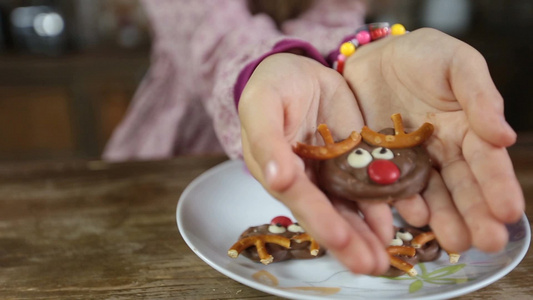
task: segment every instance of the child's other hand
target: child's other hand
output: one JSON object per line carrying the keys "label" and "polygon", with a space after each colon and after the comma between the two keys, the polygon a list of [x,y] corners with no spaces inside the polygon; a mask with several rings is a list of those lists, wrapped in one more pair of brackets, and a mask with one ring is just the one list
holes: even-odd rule
{"label": "child's other hand", "polygon": [[[328,199],[307,176],[301,159],[294,154],[292,147],[297,141],[313,144],[317,143],[316,127],[320,123],[326,123],[332,131],[334,137],[338,139],[347,137],[352,130],[362,128],[363,122],[358,105],[344,78],[337,72],[305,57],[286,53],[271,55],[260,63],[249,80],[239,101],[239,111],[242,127],[242,137],[244,158],[249,169],[268,191],[287,206],[302,225],[321,245],[325,247],[353,272],[369,274],[380,274],[388,269],[389,261],[384,245],[388,244],[392,237],[392,214],[387,204],[361,205]],[[364,219],[360,216],[359,211],[365,215]]]}
{"label": "child's other hand", "polygon": [[523,194],[514,173],[511,161],[505,148],[515,143],[516,135],[505,120],[503,112],[503,100],[492,81],[485,60],[476,50],[464,43],[438,31],[430,29],[421,29],[399,37],[388,37],[361,47],[347,60],[344,75],[358,100],[366,125],[377,130],[391,125],[390,116],[394,113],[401,113],[407,128],[413,128],[428,120],[435,125],[435,131],[427,146],[438,172],[434,170],[427,189],[422,195],[397,202],[396,207],[405,219],[413,225],[422,225],[429,223],[443,246],[450,250],[463,251],[473,245],[484,251],[498,251],[504,247],[508,239],[505,223],[515,222],[521,217],[524,207]]}

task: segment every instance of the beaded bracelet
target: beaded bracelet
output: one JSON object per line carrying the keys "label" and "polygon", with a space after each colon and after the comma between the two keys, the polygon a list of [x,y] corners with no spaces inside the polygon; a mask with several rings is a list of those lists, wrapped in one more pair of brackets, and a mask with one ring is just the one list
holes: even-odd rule
{"label": "beaded bracelet", "polygon": [[381,22],[377,23],[371,23],[363,26],[356,30],[355,34],[352,39],[341,44],[337,58],[333,65],[333,68],[342,74],[344,69],[344,65],[347,58],[355,53],[358,48],[364,45],[390,35],[402,35],[407,32],[405,28],[402,24],[395,24],[389,27],[389,23],[385,22]]}

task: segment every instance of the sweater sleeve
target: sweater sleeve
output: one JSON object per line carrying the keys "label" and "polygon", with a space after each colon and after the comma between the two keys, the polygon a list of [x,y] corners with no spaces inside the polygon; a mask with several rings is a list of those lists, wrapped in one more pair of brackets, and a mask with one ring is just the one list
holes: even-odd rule
{"label": "sweater sleeve", "polygon": [[[236,91],[241,90],[257,64],[266,56],[280,50],[291,51],[304,45],[310,56],[320,59],[337,44],[333,37],[316,45],[304,41],[311,36],[305,29],[326,31],[330,24],[314,25],[325,21],[318,17],[325,6],[319,1],[302,19],[287,24],[288,29],[280,31],[269,17],[263,14],[251,15],[247,8],[246,0],[143,0],[153,31],[151,64],[150,69],[135,95],[125,118],[115,131],[104,152],[104,158],[115,160],[164,158],[180,154],[211,152],[222,149],[231,158],[241,157],[240,125],[235,103]],[[340,29],[336,24],[333,29]],[[342,30],[342,35],[348,33]]]}
{"label": "sweater sleeve", "polygon": [[142,2],[151,25],[152,37],[151,63],[148,71],[136,92],[125,117],[115,130],[103,153],[104,159],[116,161],[139,159],[160,159],[182,154],[193,154],[225,151],[232,158],[240,156],[240,133],[238,116],[233,103],[233,87],[238,73],[248,61],[271,49],[273,45],[281,39],[281,35],[268,17],[260,15],[251,16],[247,9],[246,0],[143,0]]}

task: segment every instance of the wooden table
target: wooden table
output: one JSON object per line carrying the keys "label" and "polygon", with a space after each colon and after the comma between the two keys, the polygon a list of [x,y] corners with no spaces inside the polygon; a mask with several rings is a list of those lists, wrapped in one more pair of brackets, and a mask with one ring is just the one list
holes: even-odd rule
{"label": "wooden table", "polygon": [[[147,299],[204,299],[275,298],[269,295],[243,285],[219,273],[200,260],[185,244],[176,227],[175,210],[180,194],[190,181],[207,169],[225,160],[225,157],[183,157],[168,161],[138,162],[119,164],[108,164],[96,161],[86,162],[5,164],[0,166],[0,299],[85,299],[89,298],[120,299],[142,298]],[[533,256],[531,250],[519,266],[502,279],[460,299],[533,299]],[[528,202],[527,213],[529,220],[533,220],[533,139],[525,138],[510,150],[521,183]]]}

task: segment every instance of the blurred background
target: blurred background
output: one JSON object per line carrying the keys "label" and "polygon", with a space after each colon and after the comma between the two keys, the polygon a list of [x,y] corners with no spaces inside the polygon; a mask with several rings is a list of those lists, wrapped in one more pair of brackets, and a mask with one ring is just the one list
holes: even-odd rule
{"label": "blurred background", "polygon": [[[149,65],[150,37],[149,25],[142,8],[136,0],[0,0],[0,161],[17,161],[51,159],[93,159],[98,157],[116,125],[120,122],[137,87]],[[533,64],[533,0],[402,0],[371,0],[368,21],[400,22],[411,29],[427,26],[437,28],[474,46],[485,56],[495,82],[506,101],[506,115],[512,126],[519,132],[533,132],[533,77],[531,73]]]}

